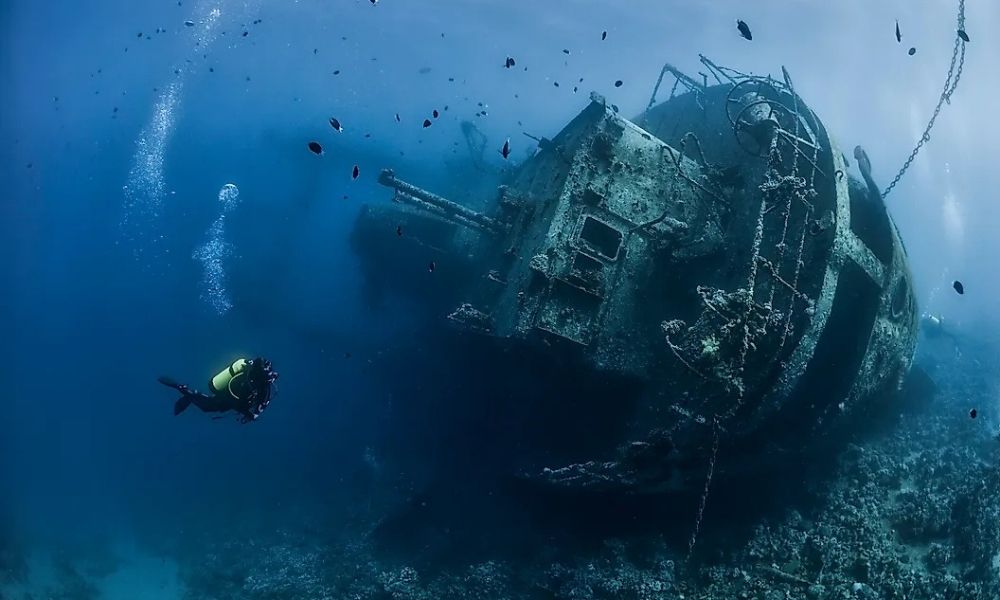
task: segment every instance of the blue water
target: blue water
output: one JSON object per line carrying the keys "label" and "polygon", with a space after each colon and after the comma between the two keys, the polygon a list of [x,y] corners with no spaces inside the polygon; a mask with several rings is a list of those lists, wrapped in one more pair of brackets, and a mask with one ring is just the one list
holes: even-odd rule
{"label": "blue water", "polygon": [[[781,64],[845,149],[864,143],[880,182],[886,183],[915,143],[940,91],[953,39],[954,3],[729,1],[500,1],[234,0],[35,2],[7,0],[0,4],[0,369],[5,386],[0,426],[0,539],[15,540],[37,566],[58,552],[96,553],[107,546],[126,558],[109,576],[91,577],[103,598],[176,598],[184,593],[176,562],[186,537],[316,524],[335,532],[365,498],[358,474],[373,469],[370,448],[384,443],[386,407],[407,398],[386,399],[381,377],[413,382],[413,394],[421,394],[429,374],[396,360],[391,376],[378,368],[385,353],[408,345],[420,349],[418,318],[403,301],[373,311],[365,302],[357,257],[350,249],[349,234],[361,204],[387,202],[390,194],[375,181],[381,167],[464,202],[463,190],[480,177],[470,167],[458,122],[471,119],[488,138],[484,160],[498,172],[506,165],[497,151],[509,136],[517,163],[532,151],[522,132],[552,137],[598,90],[631,116],[643,110],[663,61],[697,74],[699,53],[744,71],[780,73]],[[972,39],[960,89],[942,114],[929,144],[887,202],[908,246],[920,306],[969,327],[995,327],[997,272],[1000,172],[996,168],[995,65],[1000,8],[987,0],[970,0],[968,31]],[[280,372],[279,395],[259,422],[246,427],[195,412],[171,415],[172,393],[155,382],[167,374],[198,387],[236,357],[265,354]],[[891,34],[896,18],[918,53],[908,57]],[[737,35],[735,18],[752,24],[753,43]],[[420,126],[435,108],[442,114],[429,129]],[[324,144],[323,157],[307,151],[312,139]],[[951,291],[954,278],[966,283],[965,297]],[[334,132],[328,118],[339,118],[346,131]],[[516,57],[517,68],[504,69],[506,56]]]}

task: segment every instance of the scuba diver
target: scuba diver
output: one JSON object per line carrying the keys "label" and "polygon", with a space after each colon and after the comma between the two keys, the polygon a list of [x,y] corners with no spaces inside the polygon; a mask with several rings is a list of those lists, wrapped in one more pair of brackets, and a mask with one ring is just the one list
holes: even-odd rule
{"label": "scuba diver", "polygon": [[179,415],[193,403],[204,412],[221,412],[234,411],[240,414],[240,422],[245,424],[256,420],[267,407],[271,399],[278,373],[272,369],[271,362],[261,357],[250,359],[240,358],[213,377],[209,383],[210,396],[194,390],[167,377],[158,377],[159,382],[180,392],[182,396],[176,400],[174,407],[174,416]]}
{"label": "scuba diver", "polygon": [[936,338],[948,338],[957,343],[957,337],[950,326],[946,326],[943,318],[937,315],[928,313],[923,313],[920,318],[920,324],[921,330],[927,338],[933,339]]}
{"label": "scuba diver", "polygon": [[944,319],[938,315],[930,313],[923,313],[920,318],[920,329],[925,339],[933,344],[939,344],[941,340],[946,340],[945,347],[951,345],[955,358],[961,358],[963,354],[963,349],[964,341],[955,328],[950,323],[946,323]]}

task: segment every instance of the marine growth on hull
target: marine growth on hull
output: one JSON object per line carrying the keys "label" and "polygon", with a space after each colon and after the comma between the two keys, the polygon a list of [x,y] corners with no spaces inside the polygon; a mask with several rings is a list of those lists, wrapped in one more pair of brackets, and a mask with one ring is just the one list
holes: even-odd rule
{"label": "marine growth on hull", "polygon": [[[598,376],[630,382],[629,397],[605,398],[628,409],[614,411],[602,428],[615,434],[608,442],[575,454],[542,444],[517,467],[520,474],[537,482],[576,489],[659,491],[701,485],[706,449],[722,444],[740,448],[738,455],[753,460],[765,434],[770,446],[796,449],[900,388],[910,366],[915,343],[916,313],[905,251],[867,170],[864,184],[847,173],[852,166],[818,118],[798,95],[785,69],[780,78],[744,75],[702,58],[707,75],[700,83],[667,64],[661,72],[646,111],[629,120],[595,93],[587,107],[552,138],[540,138],[535,155],[517,168],[478,212],[383,171],[379,182],[393,189],[395,204],[367,206],[356,227],[355,242],[361,253],[385,257],[371,231],[406,220],[408,243],[438,249],[451,266],[447,292],[453,307],[446,320],[482,336],[483,343],[528,348],[546,360],[572,363]],[[573,456],[575,460],[547,463],[552,455]],[[555,435],[549,445],[575,444]]]}

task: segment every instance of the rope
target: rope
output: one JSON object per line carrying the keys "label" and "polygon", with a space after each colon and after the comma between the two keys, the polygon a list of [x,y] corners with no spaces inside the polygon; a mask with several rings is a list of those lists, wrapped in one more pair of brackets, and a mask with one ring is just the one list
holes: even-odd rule
{"label": "rope", "polygon": [[699,371],[681,355],[681,349],[674,344],[672,342],[668,334],[665,338],[668,346],[678,360],[693,373],[702,379],[707,380],[709,378]]}
{"label": "rope", "polygon": [[703,518],[712,480],[719,447],[719,435],[718,431],[719,427],[718,416],[713,421],[712,429],[713,433],[713,439],[712,452],[710,458],[705,482],[698,509],[694,528],[688,542],[688,550],[685,558],[685,562],[690,561]]}
{"label": "rope", "polygon": [[926,142],[930,141],[930,133],[945,102],[950,103],[950,98],[956,89],[964,67],[965,51],[965,41],[958,35],[958,31],[964,31],[965,21],[965,0],[959,0],[959,5],[957,19],[957,28],[952,56],[942,92],[931,117],[921,137],[893,180],[881,194],[881,198],[885,199],[904,175]]}
{"label": "rope", "polygon": [[[747,287],[746,310],[743,316],[743,332],[737,369],[738,379],[738,385],[736,401],[732,407],[725,413],[723,418],[727,420],[733,416],[742,405],[745,389],[743,375],[750,343],[750,319],[754,306],[754,299],[758,269],[758,261],[760,254],[764,231],[764,223],[767,202],[762,198],[759,211],[751,253]],[[777,148],[777,136],[773,136],[768,160],[773,166],[779,159],[779,154]]]}
{"label": "rope", "polygon": [[[750,340],[750,317],[753,309],[759,262],[763,263],[775,279],[790,291],[789,304],[779,347],[779,352],[790,334],[792,317],[796,299],[803,299],[808,306],[809,299],[797,289],[802,267],[806,227],[813,212],[813,207],[805,198],[814,189],[819,145],[813,147],[813,160],[809,161],[799,146],[801,126],[798,98],[786,74],[786,87],[793,98],[793,113],[795,120],[795,130],[793,138],[793,158],[790,179],[796,183],[787,193],[780,241],[776,245],[778,265],[760,256],[763,238],[764,220],[769,210],[765,198],[761,201],[751,253],[747,286],[746,313],[743,317],[742,341],[737,369],[738,384],[733,405],[724,412],[714,414],[712,422],[712,448],[694,525],[688,543],[686,562],[691,558],[701,527],[714,473],[718,453],[720,421],[727,421],[734,416],[743,404],[745,389],[743,377]],[[945,102],[949,102],[957,87],[964,67],[965,43],[957,33],[949,68],[941,95],[922,136],[896,176],[880,196],[884,199],[900,181],[925,143],[930,140],[930,133]],[[780,276],[780,266],[785,256],[792,203],[795,198],[801,200],[807,208],[797,250],[792,283]],[[768,155],[769,173],[774,174],[780,159],[775,134]],[[808,184],[800,177],[798,160],[800,155],[813,166]],[[667,343],[674,355],[688,368],[703,378],[703,374],[682,358],[677,347],[668,338]],[[959,0],[957,29],[964,32],[965,14],[965,0]],[[670,154],[678,174],[686,179],[678,160]],[[716,67],[713,71],[730,77],[723,69]],[[707,307],[719,312],[704,296]],[[772,288],[768,305],[775,299]],[[783,186],[777,185],[768,191],[776,191]]]}
{"label": "rope", "polygon": [[724,205],[729,206],[729,202],[717,193],[710,190],[696,181],[683,171],[680,160],[684,158],[683,151],[683,146],[684,142],[682,139],[681,149],[675,157],[672,149],[668,146],[664,145],[660,147],[662,154],[666,154],[673,163],[676,169],[676,175],[687,181],[690,185],[699,189],[703,192]]}
{"label": "rope", "polygon": [[[779,349],[783,348],[791,330],[791,322],[796,300],[801,299],[808,305],[810,300],[797,289],[802,266],[806,228],[814,209],[805,197],[814,192],[819,146],[814,145],[812,162],[799,147],[801,127],[798,98],[786,74],[786,87],[793,98],[793,113],[795,121],[791,175],[774,182],[761,192],[778,193],[790,181],[795,183],[783,192],[788,194],[784,208],[783,223],[780,241],[776,244],[777,264],[761,256],[765,216],[770,212],[766,198],[761,201],[751,253],[747,287],[746,310],[742,323],[742,341],[737,369],[738,384],[733,405],[724,412],[714,414],[712,422],[712,447],[706,475],[693,529],[688,542],[686,562],[690,560],[699,534],[714,474],[719,445],[719,430],[721,423],[732,418],[743,404],[745,389],[743,377],[750,343],[750,317],[753,310],[759,263],[765,265],[774,279],[790,290],[790,298]],[[964,67],[965,43],[957,33],[949,68],[941,95],[930,119],[920,139],[896,176],[881,195],[884,200],[904,175],[923,146],[930,138],[930,133],[945,102],[949,102],[956,89]],[[781,277],[780,270],[788,244],[787,236],[793,201],[796,197],[807,207],[797,250],[792,282]],[[781,161],[775,134],[768,153],[769,175],[774,176]],[[799,160],[800,155],[813,167],[807,184],[804,177],[799,177]],[[965,0],[959,0],[957,29],[964,32],[965,16]],[[668,338],[667,343],[678,359],[688,368],[703,377],[693,366],[681,357],[679,350]],[[679,161],[672,156],[679,175],[687,178],[680,167]],[[724,76],[730,77],[724,69],[708,63],[712,67]],[[703,296],[706,305],[720,315],[724,316]],[[772,288],[768,304],[773,303],[775,290]],[[740,76],[739,72],[728,70]]]}
{"label": "rope", "polygon": [[[782,335],[782,347],[789,332],[791,319],[791,312],[797,297],[801,296],[808,302],[808,298],[798,291],[797,286],[801,267],[806,227],[812,207],[805,200],[805,179],[799,176],[799,155],[812,164],[811,179],[814,180],[817,169],[814,161],[809,161],[800,150],[799,145],[801,123],[797,96],[788,81],[786,85],[794,100],[792,113],[795,120],[791,174],[775,180],[781,160],[777,134],[772,139],[768,154],[768,183],[760,188],[765,197],[761,201],[754,237],[747,281],[746,311],[742,319],[742,337],[737,368],[737,387],[733,404],[726,411],[714,413],[712,424],[713,441],[704,485],[701,495],[693,529],[689,538],[685,562],[690,561],[701,527],[714,473],[718,452],[720,423],[731,419],[742,406],[746,391],[744,376],[751,335],[750,318],[756,304],[754,300],[758,275],[758,263],[764,264],[769,270],[773,278],[790,290],[789,313]],[[764,235],[764,220],[770,209],[767,196],[778,195],[782,192],[786,194],[781,237],[776,247],[778,254],[777,265],[760,255]],[[784,259],[787,246],[787,237],[793,202],[797,197],[808,206],[797,251],[793,283],[787,282],[780,274],[780,264]],[[703,293],[703,300],[708,307],[724,317],[714,306]],[[775,289],[771,288],[768,306],[773,302]],[[818,155],[819,144],[814,146],[814,157]]]}

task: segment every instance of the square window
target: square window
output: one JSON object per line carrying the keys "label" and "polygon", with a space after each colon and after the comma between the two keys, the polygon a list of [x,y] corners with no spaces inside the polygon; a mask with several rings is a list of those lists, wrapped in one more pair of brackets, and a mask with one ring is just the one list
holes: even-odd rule
{"label": "square window", "polygon": [[587,216],[580,234],[580,239],[587,243],[596,253],[610,260],[616,260],[622,241],[623,237],[622,233],[605,223],[591,217]]}

